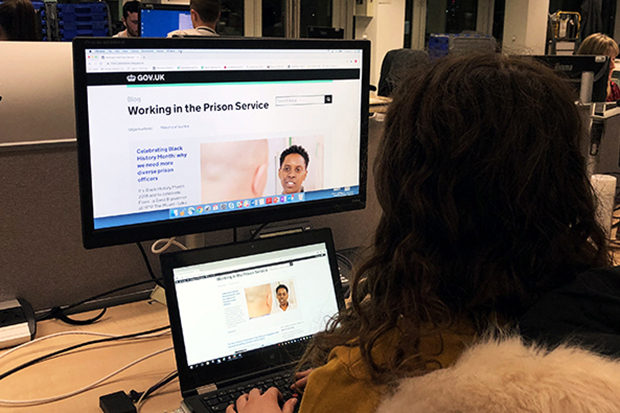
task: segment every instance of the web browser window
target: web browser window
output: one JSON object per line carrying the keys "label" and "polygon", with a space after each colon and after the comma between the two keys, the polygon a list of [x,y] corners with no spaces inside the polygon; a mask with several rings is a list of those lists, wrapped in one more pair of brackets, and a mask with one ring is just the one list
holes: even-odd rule
{"label": "web browser window", "polygon": [[[234,49],[165,49],[95,48],[85,50],[86,68],[88,123],[94,230],[204,215],[345,197],[359,193],[360,165],[360,111],[362,95],[362,50]],[[304,175],[283,176],[280,163],[281,152],[292,145],[302,147],[309,156]],[[253,172],[243,177],[240,171]]]}
{"label": "web browser window", "polygon": [[323,243],[272,252],[173,269],[175,286],[188,366],[196,366],[236,359],[253,350],[282,343],[307,340],[314,334],[325,329],[327,321],[338,311],[338,307],[326,247]]}

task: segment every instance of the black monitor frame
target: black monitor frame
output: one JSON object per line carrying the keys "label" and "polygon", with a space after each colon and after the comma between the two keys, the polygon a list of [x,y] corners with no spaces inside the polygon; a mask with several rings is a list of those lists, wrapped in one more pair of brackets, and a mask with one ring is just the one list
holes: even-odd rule
{"label": "black monitor frame", "polygon": [[610,60],[609,56],[595,55],[546,55],[544,56],[532,56],[537,60],[547,65],[557,72],[562,74],[568,78],[569,82],[575,86],[577,94],[579,95],[581,86],[582,76],[583,72],[593,72],[593,80],[591,102],[606,102]]}
{"label": "black monitor frame", "polygon": [[[205,232],[341,212],[361,209],[365,208],[367,179],[368,115],[369,77],[370,67],[370,41],[332,40],[232,38],[150,39],[90,38],[78,38],[73,40],[74,79],[80,196],[83,244],[87,249],[189,234]],[[363,57],[361,75],[361,88],[359,165],[359,193],[354,196],[341,197],[291,204],[283,204],[267,208],[250,209],[222,214],[193,216],[180,219],[168,220],[111,228],[95,229],[94,223],[93,197],[89,134],[85,50],[103,47],[145,49],[154,47],[169,48],[208,48],[217,49],[244,48],[257,49],[262,48],[285,49],[362,49]]]}

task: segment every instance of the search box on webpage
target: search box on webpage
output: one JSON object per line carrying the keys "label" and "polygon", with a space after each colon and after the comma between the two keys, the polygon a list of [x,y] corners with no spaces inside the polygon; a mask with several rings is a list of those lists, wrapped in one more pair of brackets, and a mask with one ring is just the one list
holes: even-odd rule
{"label": "search box on webpage", "polygon": [[332,95],[302,95],[300,96],[277,96],[275,102],[277,106],[285,106],[308,105],[313,105],[332,104]]}

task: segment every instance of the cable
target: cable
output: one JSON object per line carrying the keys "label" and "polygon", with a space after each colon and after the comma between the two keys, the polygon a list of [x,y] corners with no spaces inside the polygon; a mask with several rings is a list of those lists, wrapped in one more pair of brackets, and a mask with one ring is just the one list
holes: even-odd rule
{"label": "cable", "polygon": [[254,231],[252,233],[250,240],[255,240],[257,237],[261,232],[269,223],[263,223]]}
{"label": "cable", "polygon": [[[104,337],[115,337],[119,339],[124,336],[113,334],[96,332],[78,331],[67,331],[53,334],[36,339],[20,345],[0,354],[0,359],[1,359],[16,351],[40,342],[48,340],[54,338],[62,336],[71,335],[88,335]],[[169,330],[161,332],[150,334],[146,334],[143,336],[131,337],[129,338],[142,339],[149,339],[170,334]]]}
{"label": "cable", "polygon": [[[91,324],[97,321],[105,314],[106,310],[105,308],[96,316],[90,319],[84,320],[78,320],[70,318],[66,315],[66,311],[90,301],[130,288],[148,283],[154,282],[163,288],[163,283],[161,282],[161,278],[157,278],[154,273],[147,255],[141,243],[138,242],[137,244],[141,253],[150,276],[151,276],[151,280],[143,281],[117,288],[89,298],[87,299],[63,308],[57,306],[52,308],[50,312],[36,319],[36,321],[42,321],[53,318],[57,318],[69,324],[76,325],[84,325]],[[186,247],[171,238],[168,242],[173,243],[183,249],[187,249]],[[166,245],[163,249],[164,251],[167,247]]]}
{"label": "cable", "polygon": [[63,310],[59,307],[53,307],[50,312],[50,316],[71,325],[87,325],[92,324],[101,319],[106,312],[108,308],[103,308],[99,314],[91,318],[83,320],[73,319],[66,315]]}
{"label": "cable", "polygon": [[[165,239],[160,239],[154,242],[151,247],[151,252],[154,254],[160,254],[167,250],[171,245],[175,245],[176,246],[182,250],[188,250],[188,248],[184,245],[177,241],[176,241],[175,237],[171,237],[173,238]],[[155,247],[164,242],[166,242],[164,246],[160,248]]]}
{"label": "cable", "polygon": [[336,253],[336,258],[344,263],[349,269],[349,270],[353,270],[354,265],[350,259],[341,253]]}
{"label": "cable", "polygon": [[165,376],[159,381],[154,385],[144,392],[142,394],[136,403],[136,409],[138,413],[139,413],[143,403],[146,399],[148,397],[153,393],[164,386],[169,383],[173,380],[178,377],[178,372],[175,370]]}
{"label": "cable", "polygon": [[[105,296],[116,293],[116,292],[135,287],[141,285],[154,282],[154,280],[146,280],[117,288],[88,298],[77,303],[68,306],[61,309],[63,313],[70,309],[74,308],[87,302],[92,301]],[[40,317],[35,321],[43,321],[54,317],[53,316],[54,308],[61,308],[59,307],[54,307],[50,312]]]}
{"label": "cable", "polygon": [[137,241],[136,245],[137,244],[141,253],[148,271],[151,277],[157,284],[158,285],[163,288],[163,284],[155,275],[147,255],[141,243]]}
{"label": "cable", "polygon": [[89,385],[77,390],[64,394],[47,398],[28,400],[6,400],[0,399],[0,404],[13,405],[25,405],[42,404],[61,400],[82,393],[91,389],[129,368],[145,360],[173,349],[173,347],[169,347],[150,354],[132,362]]}
{"label": "cable", "polygon": [[142,332],[129,334],[127,335],[117,337],[113,337],[95,340],[90,341],[65,348],[34,359],[20,365],[4,373],[0,374],[0,380],[1,380],[21,370],[50,358],[67,352],[79,348],[94,344],[124,339],[129,338],[133,338],[138,336],[151,334],[170,328],[168,326],[158,328]]}

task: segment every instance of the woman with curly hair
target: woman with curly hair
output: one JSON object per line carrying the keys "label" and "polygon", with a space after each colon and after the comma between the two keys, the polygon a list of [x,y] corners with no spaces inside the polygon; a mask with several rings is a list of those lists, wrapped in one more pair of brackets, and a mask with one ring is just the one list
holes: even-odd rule
{"label": "woman with curly hair", "polygon": [[[611,393],[600,399],[618,409],[620,399],[613,395],[620,385],[595,380],[589,375],[612,371],[598,355],[583,352],[581,360],[596,360],[572,376],[558,368],[572,366],[567,354],[550,348],[551,354],[525,345],[520,338],[496,342],[483,339],[492,330],[513,328],[548,296],[576,282],[585,271],[611,265],[604,233],[595,219],[595,201],[580,148],[583,131],[571,87],[549,69],[527,58],[477,54],[443,59],[425,73],[412,75],[397,89],[385,120],[385,129],[375,166],[375,186],[382,213],[370,255],[351,281],[351,302],[309,346],[302,363],[315,369],[298,373],[296,387],[305,390],[299,412],[401,412],[608,411],[572,409],[577,404],[600,406],[589,396],[597,391],[575,392],[562,383],[593,383]],[[262,394],[254,390],[229,407],[227,412],[291,412],[296,402],[288,401],[279,409],[276,390]],[[560,360],[549,366],[541,361]],[[620,278],[616,273],[605,276]]]}

